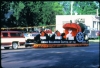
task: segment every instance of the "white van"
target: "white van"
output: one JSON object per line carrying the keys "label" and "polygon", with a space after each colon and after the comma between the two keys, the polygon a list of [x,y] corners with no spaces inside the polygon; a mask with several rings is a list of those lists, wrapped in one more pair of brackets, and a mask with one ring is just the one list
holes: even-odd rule
{"label": "white van", "polygon": [[97,31],[95,30],[90,30],[90,33],[88,33],[88,38],[91,39],[97,39],[99,37],[96,35]]}

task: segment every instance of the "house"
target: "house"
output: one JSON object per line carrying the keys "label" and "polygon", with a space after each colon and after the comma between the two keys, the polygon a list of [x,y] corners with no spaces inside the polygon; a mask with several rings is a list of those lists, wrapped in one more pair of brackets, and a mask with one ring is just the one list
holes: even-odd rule
{"label": "house", "polygon": [[70,21],[71,19],[73,23],[77,23],[75,21],[76,19],[80,19],[84,20],[84,24],[89,27],[89,29],[99,30],[100,28],[99,29],[100,25],[100,20],[99,22],[100,17],[95,15],[56,15],[56,30],[58,30],[62,33],[64,29],[62,28],[63,24],[71,22]]}

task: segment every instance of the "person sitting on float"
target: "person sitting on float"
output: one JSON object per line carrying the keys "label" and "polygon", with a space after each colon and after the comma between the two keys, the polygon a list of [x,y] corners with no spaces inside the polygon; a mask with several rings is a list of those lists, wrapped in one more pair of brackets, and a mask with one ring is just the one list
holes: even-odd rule
{"label": "person sitting on float", "polygon": [[59,31],[57,29],[52,35],[50,38],[50,41],[61,40],[61,35]]}
{"label": "person sitting on float", "polygon": [[61,32],[61,35],[62,39],[60,40],[65,41],[66,39],[65,29],[62,34]]}
{"label": "person sitting on float", "polygon": [[67,31],[70,33],[66,34],[66,39],[70,40],[74,40],[74,36],[72,36],[72,30],[70,29]]}
{"label": "person sitting on float", "polygon": [[55,40],[61,40],[62,39],[61,34],[58,30],[55,32]]}
{"label": "person sitting on float", "polygon": [[42,30],[40,33],[39,35],[38,33],[38,35],[34,37],[34,43],[41,43],[42,40],[47,41],[49,40],[49,36]]}
{"label": "person sitting on float", "polygon": [[44,30],[46,34],[48,34],[49,37],[53,36],[52,35],[52,30],[48,29],[46,29]]}
{"label": "person sitting on float", "polygon": [[48,34],[45,33],[45,31],[41,31],[40,34],[40,39],[43,40],[47,40],[45,41],[49,40],[49,38]]}

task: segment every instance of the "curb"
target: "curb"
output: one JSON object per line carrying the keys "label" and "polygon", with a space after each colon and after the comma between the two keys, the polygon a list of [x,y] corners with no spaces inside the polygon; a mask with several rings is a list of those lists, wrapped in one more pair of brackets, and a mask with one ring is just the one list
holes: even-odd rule
{"label": "curb", "polygon": [[100,42],[100,40],[89,40],[89,42]]}

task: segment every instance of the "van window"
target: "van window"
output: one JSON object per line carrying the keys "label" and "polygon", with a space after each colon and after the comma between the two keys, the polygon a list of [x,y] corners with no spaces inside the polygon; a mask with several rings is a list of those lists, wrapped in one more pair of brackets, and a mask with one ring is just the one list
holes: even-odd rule
{"label": "van window", "polygon": [[13,37],[21,37],[23,35],[20,33],[10,33],[10,36]]}
{"label": "van window", "polygon": [[8,33],[2,33],[3,35],[3,37],[8,37]]}

